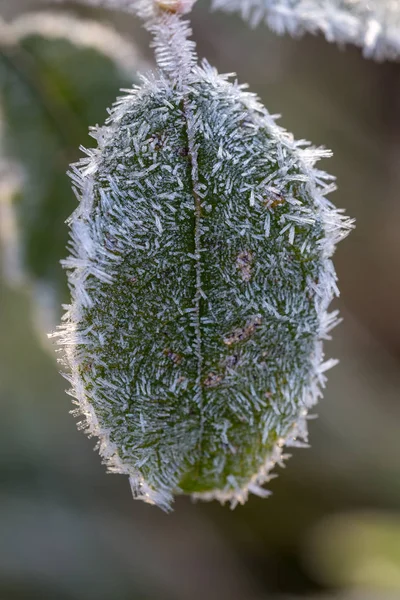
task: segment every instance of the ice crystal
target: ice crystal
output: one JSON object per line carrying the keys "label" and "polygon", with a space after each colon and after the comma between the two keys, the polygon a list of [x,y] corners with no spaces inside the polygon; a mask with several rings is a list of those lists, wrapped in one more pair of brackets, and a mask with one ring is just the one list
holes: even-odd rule
{"label": "ice crystal", "polygon": [[366,0],[213,0],[213,7],[229,12],[239,12],[253,27],[264,21],[276,32],[280,34],[287,32],[295,36],[301,35],[306,32],[315,33],[321,32],[329,42],[346,43],[353,43],[363,48],[364,55],[378,60],[399,58],[400,52],[400,0],[380,0],[373,2]]}
{"label": "ice crystal", "polygon": [[260,486],[271,478],[271,469],[284,460],[283,445],[303,445],[307,438],[307,411],[316,403],[326,379],[324,373],[335,361],[323,362],[322,341],[337,321],[337,313],[327,313],[328,305],[338,289],[331,259],[336,243],[346,235],[352,224],[324,196],[334,189],[333,178],[314,167],[317,160],[331,153],[296,140],[279,126],[255,96],[205,63],[198,66],[192,42],[188,41],[189,27],[173,10],[156,9],[147,18],[147,26],[154,34],[160,72],[146,78],[116,102],[105,125],[91,130],[98,144],[70,173],[80,204],[69,220],[71,232],[70,255],[65,262],[73,298],[57,336],[65,348],[66,362],[82,428],[99,439],[99,450],[110,471],[129,475],[134,496],[168,510],[175,494],[191,494],[197,498],[244,503],[249,492],[264,496],[269,493]]}

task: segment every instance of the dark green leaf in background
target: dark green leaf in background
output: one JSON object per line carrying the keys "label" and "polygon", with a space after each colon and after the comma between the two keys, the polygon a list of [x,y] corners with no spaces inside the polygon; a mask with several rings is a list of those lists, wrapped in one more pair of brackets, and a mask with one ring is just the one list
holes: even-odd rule
{"label": "dark green leaf in background", "polygon": [[22,174],[20,185],[13,198],[14,219],[16,223],[22,272],[45,304],[44,328],[54,327],[59,317],[61,303],[68,301],[65,276],[58,261],[64,256],[68,237],[65,221],[77,205],[66,174],[69,164],[79,158],[79,145],[93,146],[88,133],[89,126],[104,121],[107,107],[111,105],[121,88],[130,86],[137,78],[133,67],[138,53],[132,45],[129,56],[128,42],[107,27],[91,22],[79,22],[70,17],[43,14],[24,17],[2,28],[3,35],[0,41],[0,95],[4,122],[2,148],[6,160],[20,165]]}

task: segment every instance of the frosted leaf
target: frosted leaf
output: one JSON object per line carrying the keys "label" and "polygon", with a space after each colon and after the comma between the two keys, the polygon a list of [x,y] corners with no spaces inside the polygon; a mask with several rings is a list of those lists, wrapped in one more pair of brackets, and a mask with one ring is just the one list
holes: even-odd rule
{"label": "frosted leaf", "polygon": [[191,494],[197,498],[244,503],[249,493],[268,495],[260,486],[271,478],[271,469],[284,460],[283,445],[300,445],[307,440],[307,411],[318,401],[331,361],[323,362],[322,341],[337,321],[337,314],[326,311],[337,290],[332,258],[336,243],[346,236],[352,224],[324,197],[334,188],[332,177],[314,167],[317,160],[331,153],[294,140],[292,135],[280,128],[255,96],[205,63],[198,67],[193,48],[181,35],[189,26],[175,14],[160,15],[159,20],[150,18],[146,25],[156,34],[156,55],[163,71],[146,79],[117,101],[105,126],[91,130],[99,145],[70,170],[80,203],[71,217],[71,255],[65,261],[73,298],[57,337],[64,346],[72,389],[87,434],[99,437],[99,450],[110,471],[129,475],[133,496],[168,510],[175,494]]}
{"label": "frosted leaf", "polygon": [[7,282],[12,285],[27,283],[34,300],[35,326],[39,323],[40,338],[46,340],[44,333],[55,327],[60,317],[60,304],[68,300],[68,291],[59,261],[68,239],[64,221],[73,209],[74,203],[65,173],[72,158],[79,157],[78,146],[87,136],[88,123],[105,118],[107,106],[112,102],[117,87],[130,85],[138,68],[143,62],[134,46],[111,28],[91,20],[79,20],[67,15],[43,12],[22,15],[9,23],[0,21],[0,41],[3,57],[0,67],[0,166],[1,172],[0,197],[0,240],[4,248],[2,253],[3,271]]}
{"label": "frosted leaf", "polygon": [[295,36],[302,35],[307,32],[315,34],[321,32],[329,42],[345,43],[351,43],[361,47],[365,56],[374,58],[378,60],[389,59],[397,59],[400,54],[400,0],[380,0],[373,2],[366,0],[213,0],[213,8],[231,12],[239,12],[253,27],[264,21],[276,32],[281,34],[286,32]]}
{"label": "frosted leaf", "polygon": [[[137,13],[137,8],[144,0],[79,0],[80,3],[90,6],[98,8],[106,8],[106,9],[123,11],[133,13]],[[67,0],[53,0],[54,3],[63,3],[67,2]]]}
{"label": "frosted leaf", "polygon": [[[22,174],[17,165],[3,158],[0,159],[0,246],[2,261],[2,274],[4,278],[14,286],[18,286],[22,284],[24,277],[22,272],[20,252],[20,246],[18,242],[18,230],[13,203],[15,197],[23,182]],[[3,148],[1,147],[2,133],[2,120],[0,114],[0,156],[3,156]]]}

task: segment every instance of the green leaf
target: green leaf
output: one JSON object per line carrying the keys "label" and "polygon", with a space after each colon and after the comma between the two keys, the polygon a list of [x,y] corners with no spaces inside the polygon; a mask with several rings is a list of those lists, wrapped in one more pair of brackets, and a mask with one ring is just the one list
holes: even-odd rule
{"label": "green leaf", "polygon": [[314,168],[315,161],[330,154],[293,140],[255,99],[205,65],[189,69],[181,89],[174,79],[150,80],[117,103],[106,125],[93,132],[99,144],[70,174],[82,200],[71,220],[72,254],[66,261],[73,298],[61,335],[71,373],[72,395],[76,397],[89,434],[100,437],[100,451],[111,471],[129,474],[134,495],[168,510],[174,494],[189,493],[204,499],[216,498],[233,505],[246,500],[249,492],[268,495],[260,486],[269,479],[272,468],[283,461],[282,446],[299,445],[307,438],[306,413],[317,401],[325,381],[324,372],[333,362],[323,363],[322,341],[336,320],[336,313],[327,314],[328,305],[336,292],[336,278],[330,258],[337,242],[345,236],[352,224],[324,197],[332,188],[332,177]]}

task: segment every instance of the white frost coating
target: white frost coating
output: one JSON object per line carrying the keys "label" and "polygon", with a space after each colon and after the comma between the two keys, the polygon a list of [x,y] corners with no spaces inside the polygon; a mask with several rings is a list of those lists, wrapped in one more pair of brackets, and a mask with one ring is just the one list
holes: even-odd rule
{"label": "white frost coating", "polygon": [[[72,255],[65,261],[73,296],[59,332],[54,334],[64,346],[72,390],[86,433],[99,437],[99,450],[110,471],[129,475],[133,496],[169,510],[174,494],[186,492],[185,477],[190,471],[190,485],[196,484],[195,472],[206,482],[204,491],[195,491],[192,497],[236,504],[245,502],[249,493],[269,495],[261,486],[272,478],[271,470],[284,462],[283,446],[304,446],[307,442],[307,415],[321,395],[326,379],[325,372],[335,361],[324,362],[322,343],[338,321],[337,312],[328,313],[328,306],[338,291],[331,257],[337,243],[347,235],[353,224],[325,198],[335,187],[330,176],[315,168],[315,162],[330,155],[325,149],[314,149],[282,129],[255,96],[205,63],[198,67],[193,44],[186,39],[191,30],[173,11],[153,10],[149,2],[146,26],[153,32],[161,74],[146,79],[115,104],[105,127],[92,129],[99,146],[72,168],[71,176],[80,204],[70,219]],[[257,468],[248,473],[247,447],[256,455]],[[168,347],[162,337],[165,324],[170,327]],[[207,481],[225,481],[209,490]],[[243,456],[243,465],[235,463],[235,456]]]}
{"label": "white frost coating", "polygon": [[361,47],[365,56],[378,60],[391,59],[397,59],[400,54],[400,0],[394,0],[229,0],[213,0],[213,7],[228,12],[239,12],[245,20],[249,21],[252,26],[256,26],[263,21],[278,34],[288,33],[294,36],[302,35],[307,32],[314,34],[321,32],[329,42],[336,42],[340,44],[351,43]]}
{"label": "white frost coating", "polygon": [[[286,436],[281,438],[275,445],[270,455],[262,466],[241,489],[226,489],[203,493],[193,494],[194,498],[205,500],[218,500],[222,503],[230,502],[232,508],[247,501],[249,492],[262,496],[269,494],[261,486],[268,482],[275,476],[270,473],[277,466],[283,466],[283,461],[291,455],[282,454],[284,446],[300,446],[302,441],[306,443],[308,439],[307,420],[308,410],[317,404],[327,380],[324,372],[338,363],[334,359],[324,362],[324,357],[322,340],[330,340],[329,332],[340,322],[337,310],[329,314],[328,309],[334,295],[339,295],[336,284],[336,276],[330,259],[337,243],[347,236],[352,226],[352,222],[341,215],[341,210],[333,210],[332,205],[324,196],[334,190],[334,186],[322,182],[331,180],[332,177],[314,168],[315,162],[321,158],[329,156],[329,152],[323,149],[301,149],[302,142],[295,142],[290,134],[277,126],[264,108],[255,99],[253,95],[246,93],[249,110],[259,111],[276,137],[284,146],[288,146],[297,153],[298,160],[307,176],[315,198],[317,210],[322,218],[325,230],[322,252],[324,257],[324,264],[321,269],[324,276],[315,288],[317,295],[316,303],[320,321],[318,337],[315,343],[312,361],[312,373],[308,389],[304,389],[301,409],[296,420]],[[320,188],[321,182],[325,190]]]}

